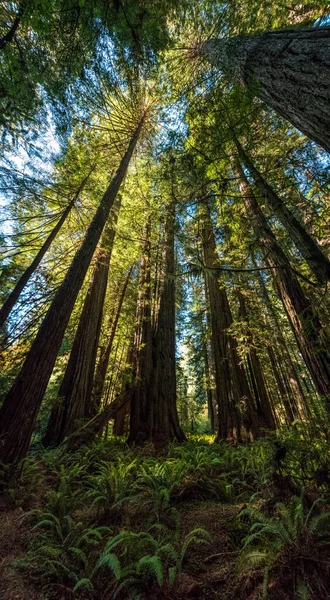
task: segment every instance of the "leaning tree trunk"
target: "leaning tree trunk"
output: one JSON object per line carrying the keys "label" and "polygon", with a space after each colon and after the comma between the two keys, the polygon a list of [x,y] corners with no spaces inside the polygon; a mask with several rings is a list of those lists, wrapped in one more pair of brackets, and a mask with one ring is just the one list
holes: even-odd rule
{"label": "leaning tree trunk", "polygon": [[118,195],[112,210],[102,238],[100,246],[96,251],[94,257],[95,262],[91,279],[80,318],[62,383],[59,392],[59,401],[52,409],[47,428],[43,441],[44,446],[55,446],[62,442],[65,437],[73,432],[75,428],[79,427],[83,421],[93,416],[91,409],[91,399],[96,357],[98,345],[111,256],[115,235],[115,226],[117,222],[120,205],[120,196]]}
{"label": "leaning tree trunk", "polygon": [[295,216],[290,209],[287,208],[281,198],[267,182],[255,166],[251,158],[243,148],[236,136],[234,134],[234,139],[240,160],[249,171],[260,194],[268,206],[274,213],[282,223],[291,239],[302,256],[304,258],[317,279],[321,284],[330,281],[330,261],[323,253],[318,244]]}
{"label": "leaning tree trunk", "polygon": [[[275,326],[274,336],[276,343],[277,355],[280,356],[285,366],[285,382],[287,390],[288,401],[291,407],[295,418],[305,419],[307,416],[311,417],[311,416],[297,372],[292,360],[292,358],[283,335],[277,315],[270,298],[263,278],[259,272],[259,282],[264,300],[266,306]],[[273,353],[273,348],[268,348],[268,352]],[[268,327],[271,325],[268,322]]]}
{"label": "leaning tree trunk", "polygon": [[127,171],[128,166],[140,135],[143,123],[142,119],[132,137],[115,175],[112,180],[102,199],[81,245],[74,258],[65,278],[55,296],[27,356],[22,368],[3,403],[0,413],[0,461],[6,464],[14,464],[24,458],[27,452],[35,424],[35,419],[48,384],[65,331],[78,294],[83,282],[94,252],[116,196]]}
{"label": "leaning tree trunk", "polygon": [[211,64],[220,69],[232,80],[241,83],[311,139],[330,151],[330,114],[329,110],[330,88],[330,26],[317,28],[277,31],[260,34],[223,39],[210,39],[204,42],[198,50],[199,54],[205,57]]}
{"label": "leaning tree trunk", "polygon": [[99,412],[101,405],[101,401],[104,388],[107,371],[111,352],[123,303],[131,276],[132,268],[131,268],[128,273],[123,286],[116,308],[116,312],[111,321],[109,335],[105,347],[101,348],[99,359],[96,367],[93,385],[92,402],[92,414],[96,414]]}
{"label": "leaning tree trunk", "polygon": [[24,288],[33,274],[36,270],[47,251],[69,215],[74,205],[87,181],[90,174],[84,179],[74,196],[64,211],[61,217],[47,238],[37,254],[31,263],[23,273],[1,308],[0,309],[0,328],[1,328],[9,316]]}
{"label": "leaning tree trunk", "polygon": [[306,297],[297,277],[291,268],[290,262],[277,241],[257,203],[241,166],[236,161],[234,171],[239,181],[239,186],[247,214],[251,221],[252,226],[259,237],[261,243],[268,252],[268,261],[273,270],[273,274],[279,296],[281,299],[297,341],[299,349],[312,378],[314,384],[319,394],[325,398],[328,409],[330,408],[330,363],[329,340],[312,305]]}
{"label": "leaning tree trunk", "polygon": [[24,12],[24,5],[23,1],[20,6],[12,24],[7,32],[4,36],[0,38],[0,50],[5,50],[6,46],[12,42],[18,29],[22,19]]}

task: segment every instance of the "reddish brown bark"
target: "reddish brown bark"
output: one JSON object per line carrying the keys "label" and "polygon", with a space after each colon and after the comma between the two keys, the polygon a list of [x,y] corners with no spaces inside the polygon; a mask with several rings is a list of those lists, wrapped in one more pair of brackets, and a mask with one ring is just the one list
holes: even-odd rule
{"label": "reddish brown bark", "polygon": [[85,236],[84,240],[76,254],[65,278],[57,292],[27,356],[22,368],[4,402],[0,412],[0,461],[6,464],[17,463],[26,455],[34,428],[35,419],[48,384],[65,331],[74,305],[111,208],[124,178],[142,128],[143,119],[136,130],[121,161],[117,171],[103,197]]}
{"label": "reddish brown bark", "polygon": [[111,211],[110,220],[105,229],[100,246],[96,251],[94,257],[94,268],[71,351],[68,363],[59,392],[59,401],[52,409],[47,428],[43,441],[44,446],[56,446],[68,435],[74,431],[85,420],[93,416],[91,408],[91,398],[95,365],[101,325],[104,302],[107,284],[110,261],[115,235],[115,226],[117,222],[120,205],[119,195]]}
{"label": "reddish brown bark", "polygon": [[215,384],[218,409],[218,438],[240,441],[245,429],[254,436],[258,434],[259,427],[244,369],[240,363],[237,350],[237,344],[233,337],[228,334],[227,330],[232,323],[232,317],[226,293],[220,286],[216,271],[218,263],[214,233],[207,201],[202,201],[200,205],[200,213],[202,220],[202,228],[201,232],[205,267],[209,269],[215,269],[214,275],[210,274],[210,270],[206,271],[207,294],[209,301],[212,351],[215,369]]}
{"label": "reddish brown bark", "polygon": [[208,39],[199,49],[200,53],[215,66],[227,74],[231,80],[235,80],[247,86],[251,91],[279,113],[307,136],[323,146],[326,150],[330,152],[330,117],[328,108],[330,83],[330,27],[325,26],[319,28],[273,31],[254,35],[223,39]]}

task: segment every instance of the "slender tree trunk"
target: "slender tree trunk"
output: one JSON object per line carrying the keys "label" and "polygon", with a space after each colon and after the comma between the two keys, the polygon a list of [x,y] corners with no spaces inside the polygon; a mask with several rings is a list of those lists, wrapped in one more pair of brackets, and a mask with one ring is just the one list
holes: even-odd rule
{"label": "slender tree trunk", "polygon": [[120,196],[118,195],[114,204],[99,247],[96,251],[94,257],[95,261],[92,275],[67,366],[59,392],[59,401],[52,409],[47,428],[43,441],[44,446],[55,446],[62,442],[64,438],[71,433],[85,420],[93,416],[91,408],[91,397],[97,350],[98,346],[110,261],[115,235],[115,226],[117,222],[120,205]]}
{"label": "slender tree trunk", "polygon": [[27,356],[22,368],[4,402],[0,412],[0,438],[2,442],[0,449],[0,461],[6,464],[16,463],[26,455],[34,428],[36,416],[46,390],[67,325],[78,294],[83,282],[94,252],[114,201],[127,171],[128,166],[141,132],[143,121],[142,119],[134,134],[122,159],[116,173],[103,197],[92,221],[86,233],[85,238],[75,256],[64,280],[57,292]]}
{"label": "slender tree trunk", "polygon": [[273,269],[273,273],[279,296],[281,299],[297,341],[299,348],[317,391],[325,398],[327,406],[330,407],[330,365],[329,342],[327,335],[309,301],[306,297],[296,276],[292,269],[289,261],[277,241],[257,203],[241,166],[236,164],[235,170],[246,211],[256,232],[259,236],[261,243],[268,252],[268,262]]}
{"label": "slender tree trunk", "polygon": [[203,350],[206,380],[207,390],[206,388],[207,394],[208,418],[210,422],[211,430],[213,434],[215,430],[214,416],[213,397],[210,381],[210,370],[208,354],[207,348],[207,344],[205,342]]}
{"label": "slender tree trunk", "polygon": [[251,366],[251,379],[253,379],[256,396],[258,410],[263,417],[267,428],[275,429],[274,417],[270,400],[267,392],[262,369],[258,354],[255,347],[253,338],[249,323],[249,319],[245,299],[241,291],[238,291],[238,297],[240,309],[240,315],[246,324],[249,347],[249,358]]}
{"label": "slender tree trunk", "polygon": [[107,342],[104,348],[101,348],[100,356],[96,368],[93,386],[93,399],[92,410],[94,414],[97,414],[100,410],[106,375],[113,343],[120,315],[127,289],[132,273],[132,268],[131,268],[125,280],[117,305],[115,314],[111,322],[110,330]]}
{"label": "slender tree trunk", "polygon": [[[123,436],[128,433],[129,423],[130,406],[130,402],[127,402],[116,412],[114,420],[113,431],[113,435],[119,436]],[[125,372],[125,379],[124,383],[122,387],[122,394],[124,395],[129,392],[132,387],[133,368],[134,362],[134,340],[133,342],[129,347],[127,353],[126,359],[126,363],[128,366],[127,371],[127,375]]]}
{"label": "slender tree trunk", "polygon": [[69,215],[75,203],[87,180],[87,177],[83,182],[74,196],[64,211],[61,217],[47,238],[32,262],[27,268],[22,275],[0,309],[0,328],[4,325],[24,288],[33,274],[36,270],[47,251]]}
{"label": "slender tree trunk", "polygon": [[4,50],[8,44],[12,42],[19,26],[23,15],[24,10],[23,5],[23,1],[14,20],[6,35],[1,38],[0,39],[0,50]]}
{"label": "slender tree trunk", "polygon": [[330,115],[329,111],[330,69],[330,26],[317,28],[277,31],[226,39],[208,39],[199,49],[200,54],[228,75],[230,79],[241,83],[311,139],[330,151]]}
{"label": "slender tree trunk", "polygon": [[235,142],[240,160],[249,171],[259,192],[269,207],[279,219],[282,223],[291,239],[301,254],[320,283],[325,283],[330,280],[330,261],[323,253],[318,244],[306,230],[291,211],[285,205],[282,200],[271,186],[266,182],[264,178],[254,165],[251,159],[243,148],[236,136],[234,136]]}
{"label": "slender tree trunk", "polygon": [[[262,277],[259,273],[259,281],[264,301],[275,326],[274,336],[276,341],[277,353],[281,358],[285,365],[285,370],[288,378],[287,387],[287,394],[295,417],[299,416],[300,419],[306,418],[307,415],[311,416],[309,409],[306,403],[306,399],[295,367],[292,361],[291,355],[283,335],[278,318],[268,293],[268,290]],[[269,349],[273,352],[272,348]]]}

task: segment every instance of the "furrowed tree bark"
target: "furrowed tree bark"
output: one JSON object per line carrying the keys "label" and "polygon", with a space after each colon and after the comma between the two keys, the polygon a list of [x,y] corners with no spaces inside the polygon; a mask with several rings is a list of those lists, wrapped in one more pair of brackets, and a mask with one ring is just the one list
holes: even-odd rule
{"label": "furrowed tree bark", "polygon": [[93,391],[92,410],[96,415],[99,411],[101,406],[101,402],[109,360],[118,323],[125,296],[132,272],[132,268],[131,268],[125,280],[119,300],[117,305],[115,314],[111,322],[109,336],[105,347],[101,349],[99,360],[96,367],[93,386]]}
{"label": "furrowed tree bark", "polygon": [[128,438],[128,442],[144,441],[148,435],[147,426],[147,413],[151,395],[151,374],[153,366],[153,349],[152,318],[151,303],[152,305],[151,282],[151,246],[150,242],[151,226],[150,214],[145,221],[143,232],[143,237],[144,241],[141,260],[138,289],[138,295],[136,313],[136,323],[133,350],[133,378],[135,382],[135,388],[130,405],[130,430]]}
{"label": "furrowed tree bark", "polygon": [[22,368],[4,402],[0,412],[0,461],[6,464],[14,464],[20,461],[26,455],[34,428],[35,419],[48,384],[65,331],[74,305],[111,208],[124,178],[131,158],[139,138],[143,123],[142,118],[118,167],[117,171],[103,197],[91,223],[86,233],[85,238],[75,256],[64,280],[57,292],[27,356]]}
{"label": "furrowed tree bark", "polygon": [[[113,430],[113,435],[118,436],[123,436],[129,433],[129,422],[130,406],[130,402],[127,402],[117,411],[114,419]],[[129,391],[132,387],[133,368],[134,358],[134,349],[133,345],[134,341],[133,339],[131,344],[128,349],[126,359],[127,369],[127,373],[126,377],[129,376],[124,382],[122,389],[122,395]],[[133,390],[132,396],[134,392]]]}
{"label": "furrowed tree bark", "polygon": [[199,54],[205,57],[210,63],[224,72],[230,79],[242,84],[306,135],[330,152],[330,115],[329,110],[330,88],[330,26],[325,26],[320,28],[274,31],[261,34],[224,39],[210,39],[204,42],[198,50]]}
{"label": "furrowed tree bark", "polygon": [[316,388],[320,395],[324,397],[328,411],[330,407],[330,368],[329,339],[319,320],[310,302],[305,295],[300,283],[291,268],[290,262],[277,241],[258,205],[241,166],[236,161],[234,171],[236,176],[247,215],[251,220],[252,226],[259,237],[261,244],[267,252],[267,261],[273,269],[273,275],[279,296],[281,299],[297,341],[298,346]]}
{"label": "furrowed tree bark", "polygon": [[0,328],[4,325],[16,303],[21,293],[31,277],[36,270],[64,223],[69,215],[78,197],[85,185],[89,176],[83,181],[78,190],[64,211],[61,217],[47,238],[32,262],[22,275],[0,309]]}
{"label": "furrowed tree bark", "polygon": [[[142,288],[142,315],[135,345],[138,351],[136,374],[136,390],[131,401],[130,428],[129,443],[142,443],[149,440],[157,444],[165,445],[174,440],[184,441],[186,437],[179,424],[176,402],[175,336],[175,277],[174,230],[175,216],[173,202],[166,207],[164,264],[163,273],[163,280],[160,292],[158,313],[157,318],[152,319],[151,304],[150,265],[148,269],[149,274],[144,293]],[[152,321],[155,328],[150,325]]]}
{"label": "furrowed tree bark", "polygon": [[91,399],[96,357],[98,345],[111,256],[115,235],[115,228],[118,218],[121,200],[120,195],[118,195],[113,206],[99,246],[94,255],[95,262],[91,279],[80,318],[64,376],[59,392],[59,401],[52,409],[46,432],[42,442],[45,447],[57,445],[85,420],[93,416],[91,408]]}
{"label": "furrowed tree bark", "polygon": [[281,221],[291,239],[302,256],[306,261],[312,271],[319,282],[323,284],[330,280],[330,262],[323,252],[318,244],[295,216],[290,209],[286,207],[282,200],[271,186],[267,182],[255,166],[251,158],[243,148],[236,136],[234,134],[234,139],[235,143],[241,163],[248,169],[260,194],[264,199],[268,206]]}
{"label": "furrowed tree bark", "polygon": [[160,298],[155,341],[155,375],[152,384],[154,399],[153,420],[150,424],[150,431],[153,441],[163,442],[167,443],[174,440],[180,442],[185,441],[186,437],[179,423],[176,400],[176,366],[175,353],[176,349],[175,338],[175,241],[174,237],[175,217],[175,207],[173,198],[166,208],[165,235],[164,278]]}

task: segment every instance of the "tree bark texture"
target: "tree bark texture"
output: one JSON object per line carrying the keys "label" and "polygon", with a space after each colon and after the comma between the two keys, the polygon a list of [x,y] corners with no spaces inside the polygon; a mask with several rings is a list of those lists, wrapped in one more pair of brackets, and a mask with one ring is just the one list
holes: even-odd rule
{"label": "tree bark texture", "polygon": [[143,123],[142,119],[131,139],[127,149],[121,161],[116,173],[104,195],[82,242],[63,281],[54,298],[27,356],[23,366],[5,400],[0,411],[0,461],[6,464],[13,464],[18,462],[26,455],[34,428],[35,419],[47,387],[70,316],[104,226],[107,220],[112,206],[126,173],[131,158],[139,138]]}
{"label": "tree bark texture", "polygon": [[223,71],[231,79],[241,83],[311,139],[330,152],[330,114],[329,110],[330,92],[330,26],[317,28],[277,31],[226,39],[210,39],[204,42],[199,51],[209,62]]}
{"label": "tree bark texture", "polygon": [[[135,392],[131,402],[130,427],[130,434],[127,441],[141,443],[148,440],[160,445],[167,444],[172,440],[185,441],[185,436],[179,424],[176,402],[175,338],[175,283],[174,224],[175,220],[174,207],[172,203],[166,207],[165,238],[164,243],[165,247],[163,261],[163,278],[159,298],[159,308],[157,318],[152,319],[151,304],[150,261],[148,265],[148,277],[145,285],[142,278],[140,284],[142,313],[140,310],[135,346],[137,348]],[[150,258],[150,247],[147,254]]]}
{"label": "tree bark texture", "polygon": [[83,445],[92,442],[96,437],[104,428],[111,419],[115,418],[116,413],[124,408],[129,402],[134,391],[133,388],[130,388],[123,393],[118,395],[111,404],[109,404],[99,413],[65,439],[63,443],[68,451],[74,451]]}

